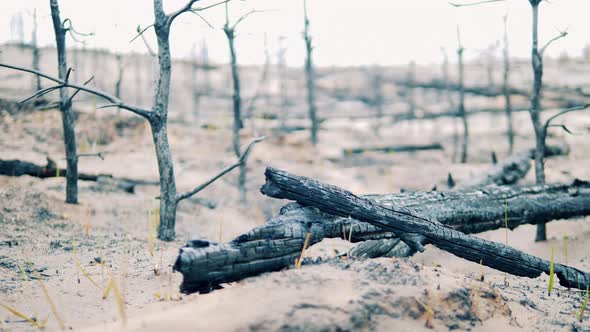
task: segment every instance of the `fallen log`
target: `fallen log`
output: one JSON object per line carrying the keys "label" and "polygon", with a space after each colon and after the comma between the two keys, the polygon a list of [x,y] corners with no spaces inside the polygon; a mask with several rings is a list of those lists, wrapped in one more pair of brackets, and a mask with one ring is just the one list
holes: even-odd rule
{"label": "fallen log", "polygon": [[[534,159],[535,149],[530,149],[511,156],[501,162],[496,164],[480,175],[472,178],[457,185],[454,189],[462,190],[462,189],[485,186],[493,184],[500,185],[509,185],[514,184],[520,179],[525,177],[531,167],[531,159]],[[555,145],[547,145],[545,148],[545,157],[563,156],[569,154],[570,150],[568,145],[564,144],[557,144]]]}
{"label": "fallen log", "polygon": [[[0,175],[15,176],[19,176],[28,175],[40,178],[65,177],[67,173],[66,169],[58,168],[57,164],[51,159],[47,157],[47,164],[44,166],[38,165],[30,162],[19,160],[0,160]],[[125,178],[116,178],[109,174],[96,174],[78,173],[78,180],[89,181],[93,181],[99,183],[112,185],[129,193],[134,193],[136,185],[158,185],[158,181],[153,181],[137,180]]]}
{"label": "fallen log", "polygon": [[[408,209],[397,207],[387,207],[367,198],[360,197],[337,187],[321,183],[312,179],[291,174],[287,172],[268,167],[265,172],[266,182],[261,189],[262,193],[272,198],[293,200],[305,206],[313,206],[326,213],[338,216],[351,217],[395,233],[399,238],[416,251],[424,251],[424,245],[431,244],[456,256],[517,276],[535,278],[543,273],[550,274],[550,262],[505,245],[468,235],[441,223],[435,219],[428,219]],[[569,266],[555,263],[552,269],[558,277],[560,285],[570,288],[585,289],[590,286],[590,274]],[[550,207],[548,213],[556,212]]]}
{"label": "fallen log", "polygon": [[[183,282],[180,289],[184,292],[207,292],[222,283],[235,281],[266,272],[280,270],[293,264],[300,255],[307,231],[311,233],[310,246],[326,238],[347,238],[351,235],[351,242],[362,242],[363,251],[350,254],[361,254],[366,257],[387,256],[405,257],[413,253],[412,249],[403,243],[391,232],[370,224],[345,217],[338,217],[322,212],[315,208],[301,206],[295,202],[284,206],[278,216],[227,243],[222,244],[199,240],[190,241],[181,249],[174,268],[183,274]],[[362,196],[388,208],[402,208],[430,220],[435,220],[466,233],[476,233],[505,227],[505,207],[507,206],[507,225],[511,229],[523,224],[531,224],[586,215],[590,215],[590,185],[585,182],[577,181],[569,185],[541,185],[518,187],[490,187],[465,191],[439,192],[411,192],[383,195]]]}
{"label": "fallen log", "polygon": [[364,147],[344,149],[343,152],[344,155],[361,154],[367,152],[381,152],[385,153],[402,152],[410,152],[430,150],[443,150],[443,146],[439,143],[431,143],[433,144],[419,145],[398,145],[394,146],[372,147]]}

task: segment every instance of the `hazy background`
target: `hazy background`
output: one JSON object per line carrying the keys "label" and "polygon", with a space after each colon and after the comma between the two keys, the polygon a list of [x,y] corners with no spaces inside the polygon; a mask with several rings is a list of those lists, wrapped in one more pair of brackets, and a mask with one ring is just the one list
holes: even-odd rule
{"label": "hazy background", "polygon": [[[456,27],[460,25],[467,58],[476,58],[497,40],[501,40],[503,31],[502,16],[509,12],[509,31],[512,57],[528,57],[530,52],[531,11],[528,0],[513,0],[470,7],[455,8],[446,1],[438,0],[388,1],[378,0],[352,1],[330,0],[308,0],[308,9],[315,48],[315,63],[321,66],[337,66],[383,64],[402,64],[414,61],[424,64],[442,61],[441,46],[453,57],[456,46]],[[237,49],[239,64],[259,64],[264,62],[264,41],[266,36],[270,53],[274,57],[280,35],[285,37],[288,66],[302,65],[305,52],[301,35],[303,27],[303,2],[299,0],[234,0],[229,3],[231,16],[234,20],[252,9],[266,11],[252,15],[238,27]],[[94,36],[87,38],[86,45],[90,48],[104,48],[120,52],[145,52],[145,47],[140,39],[130,43],[138,24],[146,26],[153,22],[152,1],[146,0],[60,0],[62,18],[71,18],[76,29],[82,32],[94,32]],[[577,56],[588,42],[590,0],[554,0],[540,4],[540,34],[541,44],[558,34],[559,30],[567,29],[570,35],[550,48],[547,55],[556,56],[564,52]],[[221,28],[225,22],[224,5],[201,12],[214,28],[210,27],[197,16],[190,13],[183,14],[174,25],[171,36],[172,52],[174,57],[189,57],[204,39],[208,43],[210,57],[213,62],[227,62],[228,55],[226,39]],[[39,18],[39,38],[41,46],[54,44],[48,0],[6,1],[0,1],[0,42],[19,39],[10,22],[20,13],[24,22],[24,39],[30,40],[32,24],[31,13],[36,7]],[[165,8],[168,13],[182,6],[187,0],[164,0]],[[197,5],[206,6],[218,1],[202,0]],[[149,30],[147,35],[155,48],[153,30]],[[75,44],[69,38],[69,47]]]}

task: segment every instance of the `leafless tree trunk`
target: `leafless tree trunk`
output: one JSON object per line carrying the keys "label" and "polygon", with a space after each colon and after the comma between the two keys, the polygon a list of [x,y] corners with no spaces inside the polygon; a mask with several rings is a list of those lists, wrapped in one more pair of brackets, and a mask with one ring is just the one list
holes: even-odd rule
{"label": "leafless tree trunk", "polygon": [[[32,55],[32,67],[36,70],[40,70],[40,53],[38,45],[38,29],[37,12],[35,8],[33,11],[33,26],[31,39]],[[42,89],[41,80],[40,76],[34,76],[34,85],[36,91]]]}
{"label": "leafless tree trunk", "polygon": [[[77,184],[78,176],[77,153],[75,130],[75,124],[74,115],[71,106],[71,101],[67,89],[61,87],[60,92],[60,108],[62,115],[63,133],[67,164],[66,189],[66,203],[78,204],[78,188]],[[58,63],[58,74],[60,79],[67,81],[69,73],[68,74],[66,51],[66,43],[65,39],[66,29],[64,29],[60,16],[58,0],[50,0],[51,13],[56,40]]]}
{"label": "leafless tree trunk", "polygon": [[[535,178],[537,184],[545,184],[544,159],[544,154],[541,152],[544,151],[545,139],[546,133],[540,119],[541,107],[540,101],[541,95],[543,69],[542,56],[538,47],[538,8],[541,0],[529,0],[532,8],[532,66],[534,77],[533,91],[531,99],[531,105],[530,114],[534,129],[536,139],[535,162]],[[537,225],[535,241],[546,241],[546,224],[542,223]]]}
{"label": "leafless tree trunk", "polygon": [[125,65],[123,60],[123,56],[121,54],[117,54],[116,56],[117,68],[117,78],[115,86],[115,97],[119,99],[121,99],[122,82],[123,81]]}
{"label": "leafless tree trunk", "polygon": [[415,117],[416,108],[415,93],[415,89],[413,86],[416,80],[416,65],[414,61],[410,62],[407,74],[407,79],[410,85],[407,91],[408,113],[411,118]]}
{"label": "leafless tree trunk", "polygon": [[507,21],[508,17],[507,15],[503,17],[504,27],[504,34],[503,39],[504,43],[503,54],[503,93],[505,101],[505,109],[507,121],[507,135],[509,148],[508,151],[509,155],[513,153],[514,143],[514,134],[511,102],[510,85],[509,79],[510,69],[509,47],[508,34],[508,30]]}
{"label": "leafless tree trunk", "polygon": [[458,57],[459,84],[459,100],[458,115],[461,117],[463,126],[463,136],[461,152],[461,163],[466,163],[468,154],[468,146],[469,132],[468,125],[467,116],[464,103],[465,98],[464,97],[465,93],[464,88],[464,72],[463,55],[464,49],[461,43],[460,35],[460,31],[457,29],[458,45],[457,53]]}
{"label": "leafless tree trunk", "polygon": [[[442,69],[443,81],[445,85],[445,90],[444,92],[447,98],[449,109],[455,110],[455,104],[453,100],[453,96],[448,88],[451,84],[450,85],[449,70],[449,65],[448,56],[446,50],[442,49],[443,57]],[[452,160],[454,163],[457,159],[458,153],[458,140],[459,142],[457,120],[456,115],[451,118],[453,129],[453,151]]]}
{"label": "leafless tree trunk", "polygon": [[[240,80],[234,41],[235,39],[235,25],[231,26],[229,24],[228,11],[228,6],[226,2],[226,23],[224,27],[224,31],[228,40],[230,55],[230,62],[233,85],[233,97],[232,95],[234,120],[233,127],[233,147],[235,155],[239,157],[241,153],[240,148],[240,131],[243,127],[241,111],[241,101]],[[246,176],[247,168],[246,164],[240,165],[238,184],[240,196],[240,200],[243,204],[247,204]]]}
{"label": "leafless tree trunk", "polygon": [[286,123],[288,108],[288,98],[286,84],[286,77],[285,79],[286,71],[286,50],[283,43],[284,37],[279,37],[279,47],[277,55],[278,76],[279,82],[280,108],[280,126],[283,131],[286,127]]}
{"label": "leafless tree trunk", "polygon": [[158,232],[158,237],[163,240],[172,240],[175,236],[175,226],[177,202],[176,199],[176,186],[173,167],[171,151],[167,135],[167,122],[172,64],[169,43],[170,25],[168,22],[168,17],[163,10],[162,0],[154,0],[154,15],[155,19],[154,26],[158,47],[157,54],[159,66],[158,77],[152,102],[152,113],[149,118],[149,122],[152,130],[152,135],[156,153],[160,178],[160,220]]}
{"label": "leafless tree trunk", "polygon": [[307,95],[307,99],[311,124],[311,141],[314,146],[318,143],[318,139],[317,135],[318,131],[317,110],[315,102],[315,76],[312,59],[312,39],[309,32],[309,19],[307,13],[307,1],[304,0],[304,37],[306,48],[306,52],[305,69],[306,75]]}
{"label": "leafless tree trunk", "polygon": [[199,106],[201,94],[202,93],[199,89],[197,82],[198,78],[198,73],[199,65],[196,48],[196,44],[193,44],[193,48],[192,53],[193,53],[193,57],[191,65],[191,79],[190,83],[193,106],[193,111],[197,124],[199,121]]}
{"label": "leafless tree trunk", "polygon": [[[103,91],[85,86],[88,81],[83,85],[72,83],[68,80],[67,74],[64,78],[57,78],[41,72],[31,69],[0,63],[0,67],[8,68],[41,76],[57,84],[56,85],[39,91],[25,101],[41,96],[53,90],[68,88],[76,89],[75,96],[80,90],[102,98],[111,103],[100,108],[117,107],[129,111],[148,120],[152,133],[158,165],[160,189],[160,221],[158,231],[158,237],[162,240],[173,240],[175,236],[175,221],[177,204],[201,191],[215,181],[239,166],[244,164],[254,144],[262,141],[264,137],[254,139],[239,157],[237,162],[227,167],[213,177],[194,189],[177,196],[173,167],[173,162],[167,135],[167,120],[170,88],[171,70],[172,66],[169,43],[169,34],[171,25],[174,19],[183,13],[207,9],[216,5],[200,8],[191,7],[197,0],[190,0],[180,9],[169,14],[164,13],[162,0],[153,0],[155,21],[153,25],[158,43],[157,57],[159,65],[152,108],[148,110],[127,104],[117,98]],[[58,39],[58,45],[63,45],[64,30],[59,19],[59,13],[57,9],[57,0],[51,0],[54,23],[57,31],[61,32],[62,40]],[[71,176],[68,164],[67,177]],[[70,105],[71,99],[65,104]]]}

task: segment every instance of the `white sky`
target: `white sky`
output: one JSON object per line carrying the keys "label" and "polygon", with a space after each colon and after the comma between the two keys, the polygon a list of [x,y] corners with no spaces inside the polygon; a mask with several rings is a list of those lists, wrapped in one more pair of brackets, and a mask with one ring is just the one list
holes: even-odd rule
{"label": "white sky", "polygon": [[[368,0],[360,1],[338,0],[308,0],[308,8],[315,51],[314,60],[319,66],[333,66],[384,64],[405,64],[413,60],[424,64],[441,61],[441,47],[445,47],[452,57],[456,46],[456,29],[459,24],[466,56],[471,58],[479,56],[483,50],[502,38],[503,29],[502,16],[508,11],[511,54],[518,57],[528,57],[530,53],[531,10],[528,0],[513,0],[470,7],[455,8],[442,0]],[[252,9],[267,11],[249,16],[237,29],[238,35],[236,42],[239,64],[258,64],[264,62],[264,36],[266,33],[273,63],[276,61],[277,41],[280,35],[285,37],[287,63],[292,66],[302,65],[305,47],[302,40],[303,20],[302,0],[234,0],[229,3],[230,15],[235,19]],[[140,39],[130,43],[138,23],[145,27],[153,22],[152,0],[60,0],[62,18],[70,18],[77,30],[96,34],[86,40],[88,47],[98,47],[123,52],[145,52],[145,47]],[[579,55],[584,45],[590,42],[590,0],[551,0],[540,5],[540,34],[541,44],[557,35],[559,30],[568,29],[569,36],[553,44],[546,54],[556,56],[565,51],[572,55]],[[221,28],[224,22],[224,7],[220,6],[201,13],[216,29],[211,28],[195,15],[187,13],[175,20],[171,36],[173,57],[186,57],[190,55],[195,44],[199,45],[204,39],[208,43],[210,57],[213,62],[227,62],[228,55],[227,42]],[[54,43],[48,0],[1,0],[0,5],[0,43],[13,39],[10,22],[13,15],[22,12],[25,25],[25,39],[29,41],[32,22],[28,12],[37,7],[39,18],[39,38],[41,46]],[[183,5],[186,0],[164,0],[166,11],[171,11]],[[219,0],[202,0],[198,4],[204,7]],[[146,34],[155,48],[152,29]],[[69,39],[69,47],[74,42]]]}

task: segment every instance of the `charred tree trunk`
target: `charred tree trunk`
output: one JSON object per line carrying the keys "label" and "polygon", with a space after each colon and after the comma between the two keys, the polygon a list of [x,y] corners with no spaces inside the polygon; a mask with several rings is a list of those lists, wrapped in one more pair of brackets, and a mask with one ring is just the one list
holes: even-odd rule
{"label": "charred tree trunk", "polygon": [[[535,278],[544,273],[549,274],[550,268],[550,262],[528,254],[508,246],[468,235],[454,229],[441,223],[435,219],[427,219],[410,209],[386,207],[366,198],[360,197],[334,186],[327,185],[314,180],[271,168],[266,168],[266,183],[260,190],[265,194],[273,198],[294,200],[303,205],[315,207],[322,211],[336,216],[351,217],[368,223],[394,233],[412,249],[418,251],[424,251],[424,245],[431,244],[464,259],[485,265],[492,268],[518,276]],[[559,279],[560,284],[565,287],[583,289],[590,285],[590,274],[571,267],[560,264],[554,264],[554,270]]]}
{"label": "charred tree trunk", "polygon": [[[540,118],[541,108],[541,103],[540,103],[542,83],[543,69],[542,55],[538,47],[538,9],[540,0],[529,0],[532,8],[532,66],[534,77],[533,89],[532,93],[530,114],[535,133],[536,150],[535,157],[535,178],[537,184],[545,184],[544,159],[544,155],[542,152],[545,148],[545,142],[546,132]],[[546,241],[546,224],[538,224],[535,239],[537,241]]]}
{"label": "charred tree trunk", "polygon": [[281,131],[285,130],[288,113],[288,99],[286,83],[286,50],[283,44],[283,38],[279,38],[279,48],[277,56],[277,68],[279,84],[280,104],[280,115],[279,113]]}
{"label": "charred tree trunk", "polygon": [[[32,55],[32,68],[38,71],[40,70],[40,51],[38,45],[38,29],[37,12],[35,8],[33,11],[33,27],[31,39]],[[42,89],[41,80],[41,76],[34,76],[34,81],[35,91],[38,91]]]}
{"label": "charred tree trunk", "polygon": [[315,76],[312,58],[312,39],[309,30],[309,19],[307,15],[307,1],[304,0],[304,39],[306,47],[305,72],[306,74],[307,100],[309,111],[309,115],[311,123],[311,141],[314,146],[317,144],[318,140],[317,133],[318,135],[318,128],[317,111],[315,97]]}
{"label": "charred tree trunk", "polygon": [[415,117],[416,111],[415,88],[413,87],[416,80],[416,76],[415,72],[416,70],[416,66],[413,60],[409,65],[407,76],[407,79],[410,84],[407,91],[408,113],[410,117]]}
{"label": "charred tree trunk", "polygon": [[[310,246],[326,238],[341,238],[343,233],[352,234],[351,241],[360,243],[350,254],[368,257],[394,256],[405,257],[414,252],[392,233],[368,223],[345,217],[339,217],[324,213],[313,207],[305,207],[292,202],[282,208],[280,215],[227,243],[219,244],[196,240],[190,241],[181,250],[174,268],[183,274],[184,279],[181,288],[184,292],[206,291],[221,283],[236,281],[266,272],[280,270],[293,264],[300,254],[306,234],[311,233]],[[485,191],[474,189],[462,192],[424,192],[362,196],[388,208],[403,209],[425,218],[434,220],[465,233],[476,233],[505,227],[505,203],[508,207],[508,227],[512,229],[524,224],[575,217],[590,214],[590,187],[587,183],[577,182],[571,185],[552,185],[520,187],[488,187]]]}
{"label": "charred tree trunk", "polygon": [[[61,170],[54,161],[47,157],[47,164],[44,166],[38,165],[30,162],[19,160],[0,160],[0,175],[13,176],[20,176],[27,175],[42,178],[67,177],[67,169]],[[159,182],[138,180],[123,178],[116,178],[109,174],[98,174],[78,173],[78,180],[90,181],[109,184],[119,188],[129,193],[134,193],[136,185],[157,185]]]}
{"label": "charred tree trunk", "polygon": [[[235,155],[239,158],[241,154],[240,141],[240,131],[243,127],[241,111],[241,101],[240,80],[234,43],[235,35],[235,31],[233,27],[230,27],[227,20],[224,31],[228,40],[230,55],[230,61],[233,84],[233,94],[232,98],[233,102],[233,115],[234,119],[233,126],[233,147]],[[241,203],[245,205],[247,202],[246,177],[247,167],[245,163],[240,165],[238,180],[238,186]]]}
{"label": "charred tree trunk", "polygon": [[[66,191],[66,203],[78,204],[78,188],[77,184],[78,174],[76,137],[75,134],[75,122],[68,91],[64,88],[60,88],[60,110],[62,114],[62,119],[64,142],[67,164]],[[60,16],[58,0],[51,0],[50,3],[53,26],[56,38],[56,42],[58,63],[58,73],[60,79],[67,81],[69,73],[67,66],[66,45],[65,36],[66,30],[63,26]]]}
{"label": "charred tree trunk", "polygon": [[171,59],[169,41],[170,26],[168,22],[168,18],[164,12],[161,0],[154,0],[154,10],[155,20],[154,27],[156,34],[158,46],[157,56],[159,65],[158,78],[156,82],[155,93],[153,97],[151,115],[149,119],[158,165],[160,181],[160,220],[158,228],[158,238],[162,240],[169,241],[175,239],[175,228],[177,201],[176,200],[176,186],[173,167],[172,156],[167,135],[167,121],[172,63]]}
{"label": "charred tree trunk", "polygon": [[342,150],[344,155],[357,154],[361,154],[367,152],[381,152],[385,153],[400,152],[411,152],[433,150],[443,150],[443,146],[439,143],[432,143],[434,144],[418,145],[400,145],[396,146],[374,147],[365,147],[346,149]]}
{"label": "charred tree trunk", "polygon": [[122,83],[124,74],[125,66],[122,55],[117,53],[116,57],[117,69],[117,78],[115,86],[115,97],[119,99],[121,99],[122,89]]}
{"label": "charred tree trunk", "polygon": [[504,22],[504,34],[503,38],[504,42],[503,55],[503,91],[505,103],[505,110],[507,122],[508,153],[509,155],[513,153],[514,143],[514,133],[512,112],[511,99],[509,78],[510,72],[510,64],[509,49],[507,16],[504,16],[503,20]]}
{"label": "charred tree trunk", "polygon": [[458,59],[459,81],[459,99],[458,114],[462,120],[463,128],[463,134],[461,150],[461,163],[466,163],[468,155],[468,148],[469,130],[468,125],[467,116],[464,103],[465,98],[464,83],[464,72],[463,55],[464,49],[461,44],[459,39],[459,46],[457,50]]}

